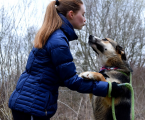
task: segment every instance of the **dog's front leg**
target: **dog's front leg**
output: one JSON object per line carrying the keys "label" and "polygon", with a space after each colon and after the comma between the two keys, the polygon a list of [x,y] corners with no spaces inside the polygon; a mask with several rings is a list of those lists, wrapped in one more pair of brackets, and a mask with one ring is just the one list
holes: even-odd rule
{"label": "dog's front leg", "polygon": [[85,78],[87,81],[87,79],[92,80],[99,81],[103,81],[107,82],[103,75],[97,72],[92,72],[86,71],[88,72],[84,72],[79,75],[79,77]]}
{"label": "dog's front leg", "polygon": [[[87,71],[89,72],[84,72],[79,75],[79,77],[85,78],[87,80],[101,81],[103,81],[107,82],[107,81],[102,74],[95,72],[91,72]],[[110,106],[112,105],[112,98],[110,98],[107,96],[105,97],[100,98],[102,99],[102,103],[105,105]],[[117,105],[120,101],[119,97],[118,99],[117,97],[115,100],[115,105]],[[90,100],[92,101],[93,94],[90,94]]]}

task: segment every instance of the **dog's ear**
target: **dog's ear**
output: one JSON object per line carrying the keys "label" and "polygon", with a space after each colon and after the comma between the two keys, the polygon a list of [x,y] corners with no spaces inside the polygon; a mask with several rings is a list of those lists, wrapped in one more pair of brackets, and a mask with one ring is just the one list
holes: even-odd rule
{"label": "dog's ear", "polygon": [[117,53],[121,55],[122,60],[126,60],[126,56],[124,51],[122,47],[118,45],[117,44],[116,49]]}

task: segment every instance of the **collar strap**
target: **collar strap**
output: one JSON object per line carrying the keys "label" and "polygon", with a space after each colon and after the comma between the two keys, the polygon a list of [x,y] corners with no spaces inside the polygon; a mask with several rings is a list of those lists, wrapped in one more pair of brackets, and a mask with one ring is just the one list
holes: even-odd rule
{"label": "collar strap", "polygon": [[[100,72],[106,70],[116,70],[121,68],[115,67],[108,67],[102,66],[104,67],[100,68]],[[129,76],[127,74],[121,71],[118,72],[120,72],[126,76]]]}
{"label": "collar strap", "polygon": [[103,66],[100,70],[100,72],[106,70],[115,70],[120,68],[117,67],[107,67]]}

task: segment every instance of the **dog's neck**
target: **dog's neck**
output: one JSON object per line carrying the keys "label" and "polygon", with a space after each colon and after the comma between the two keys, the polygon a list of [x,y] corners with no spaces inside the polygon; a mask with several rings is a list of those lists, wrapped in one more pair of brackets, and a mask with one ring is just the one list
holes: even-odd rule
{"label": "dog's neck", "polygon": [[120,68],[116,67],[110,67],[103,66],[101,69],[100,67],[100,71],[107,70],[115,70]]}
{"label": "dog's neck", "polygon": [[126,73],[130,73],[131,70],[127,62],[125,61],[124,61],[118,57],[117,56],[115,57],[116,56],[109,58],[105,61],[107,62],[105,62],[101,65],[104,66],[108,68],[113,68],[111,67],[115,68],[118,68],[118,70]]}

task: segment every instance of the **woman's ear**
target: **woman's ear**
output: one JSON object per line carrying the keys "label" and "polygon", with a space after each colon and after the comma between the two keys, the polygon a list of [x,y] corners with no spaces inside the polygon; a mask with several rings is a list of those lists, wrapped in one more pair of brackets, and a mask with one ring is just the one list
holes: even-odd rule
{"label": "woman's ear", "polygon": [[72,20],[73,19],[74,13],[71,9],[70,11],[68,11],[67,15],[67,19]]}

